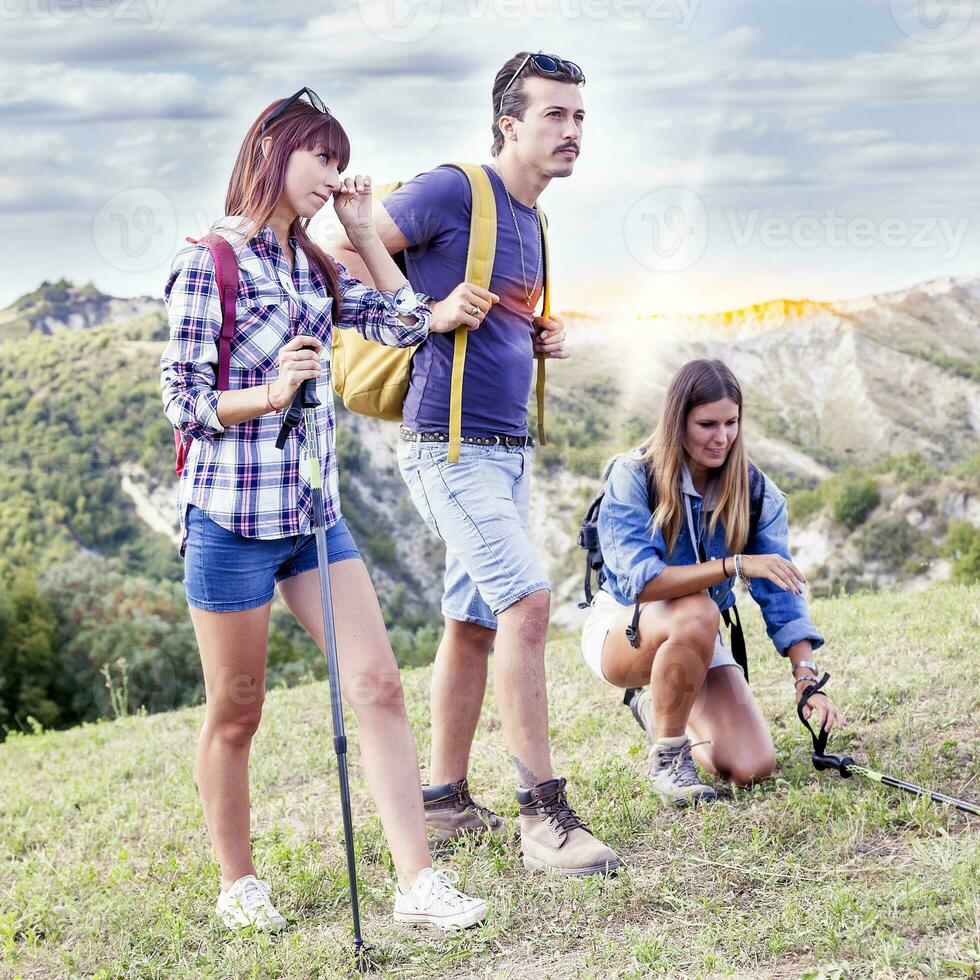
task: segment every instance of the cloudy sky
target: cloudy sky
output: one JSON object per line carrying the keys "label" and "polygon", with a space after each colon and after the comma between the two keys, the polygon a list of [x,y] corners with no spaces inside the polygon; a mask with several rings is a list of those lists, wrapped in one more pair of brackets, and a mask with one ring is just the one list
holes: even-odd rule
{"label": "cloudy sky", "polygon": [[556,308],[630,313],[721,310],[779,297],[848,298],[941,277],[980,274],[980,134],[980,14],[972,0],[380,0],[317,4],[237,0],[0,0],[0,208],[6,232],[0,239],[0,307],[47,279],[66,276],[116,295],[160,294],[174,252],[185,235],[200,235],[220,213],[225,187],[241,136],[262,107],[306,84],[318,91],[352,136],[351,170],[385,180],[407,177],[447,160],[489,160],[489,87],[499,64],[520,49],[551,51],[580,63],[586,75],[584,149],[571,178],[553,182],[540,201],[551,220]]}

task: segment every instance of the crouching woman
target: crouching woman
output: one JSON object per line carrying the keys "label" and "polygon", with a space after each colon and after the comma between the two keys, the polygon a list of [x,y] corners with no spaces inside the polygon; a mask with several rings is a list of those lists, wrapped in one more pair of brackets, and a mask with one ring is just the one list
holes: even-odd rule
{"label": "crouching woman", "polygon": [[[775,649],[790,661],[793,705],[819,675],[813,654],[824,642],[810,618],[802,591],[805,579],[788,552],[787,503],[775,484],[748,461],[742,436],[742,393],[736,378],[721,360],[695,360],[683,366],[671,381],[658,427],[641,446],[615,460],[607,478],[597,524],[607,580],[595,598],[583,634],[584,659],[601,679],[618,688],[639,689],[630,706],[650,737],[649,773],[654,790],[676,805],[716,798],[715,790],[700,778],[694,761],[706,772],[743,786],[769,776],[775,765],[774,746],[760,709],[720,630],[721,613],[734,605],[734,578],[742,578],[759,606]],[[804,707],[804,714],[827,729],[844,724],[840,710],[821,691]]]}

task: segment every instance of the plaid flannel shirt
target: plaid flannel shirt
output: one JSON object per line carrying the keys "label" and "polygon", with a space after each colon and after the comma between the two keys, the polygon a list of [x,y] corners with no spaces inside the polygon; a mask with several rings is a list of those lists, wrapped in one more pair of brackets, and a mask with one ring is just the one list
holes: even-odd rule
{"label": "plaid flannel shirt", "polygon": [[[217,343],[222,317],[212,258],[206,246],[198,245],[183,249],[176,257],[164,292],[171,334],[161,359],[161,383],[165,415],[174,426],[193,438],[178,490],[182,555],[186,538],[185,516],[189,505],[197,506],[218,524],[245,537],[273,539],[311,532],[312,499],[301,449],[306,436],[304,422],[290,435],[282,452],[275,447],[283,413],[271,413],[234,425],[222,426],[217,417]],[[278,354],[283,345],[299,333],[320,339],[322,372],[318,382],[317,434],[327,527],[341,518],[335,446],[335,416],[330,375],[332,300],[296,239],[291,239],[296,261],[292,276],[278,241],[268,225],[245,244],[240,219],[225,218],[213,228],[229,240],[238,253],[239,271],[235,335],[230,349],[229,389],[259,386],[278,378]],[[405,326],[393,309],[391,293],[380,292],[356,280],[338,262],[341,311],[338,328],[354,328],[366,338],[400,348],[420,343],[427,335],[432,314],[419,296],[415,325]]]}

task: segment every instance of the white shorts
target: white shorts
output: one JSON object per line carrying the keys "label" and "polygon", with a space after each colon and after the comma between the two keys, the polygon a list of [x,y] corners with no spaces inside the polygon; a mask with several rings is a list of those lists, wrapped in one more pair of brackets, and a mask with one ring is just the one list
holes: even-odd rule
{"label": "white shorts", "polygon": [[[600,590],[594,598],[588,618],[583,628],[582,647],[584,658],[587,664],[602,681],[609,683],[602,672],[601,663],[601,654],[606,637],[614,621],[624,610],[633,610],[632,606],[621,605],[606,591]],[[709,669],[736,664],[730,649],[725,643],[719,630],[716,638],[715,647]],[[663,604],[669,600],[658,600],[653,603],[641,603],[641,609],[650,604]]]}

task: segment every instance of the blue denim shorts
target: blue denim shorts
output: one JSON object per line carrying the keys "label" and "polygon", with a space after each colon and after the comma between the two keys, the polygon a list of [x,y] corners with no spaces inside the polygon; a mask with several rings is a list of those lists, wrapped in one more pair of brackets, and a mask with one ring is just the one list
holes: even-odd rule
{"label": "blue denim shorts", "polygon": [[528,531],[532,453],[531,449],[461,445],[459,462],[449,465],[447,444],[399,441],[398,452],[399,466],[415,506],[432,531],[445,542],[447,557],[442,613],[451,619],[496,628],[496,615],[532,592],[550,588],[547,574],[533,547]]}
{"label": "blue denim shorts", "polygon": [[[276,539],[247,538],[221,526],[197,507],[191,505],[186,513],[185,587],[188,603],[194,607],[213,612],[235,612],[259,607],[273,600],[276,582],[315,568],[318,564],[315,537],[312,533]],[[340,518],[327,532],[329,564],[361,556],[344,519]]]}

